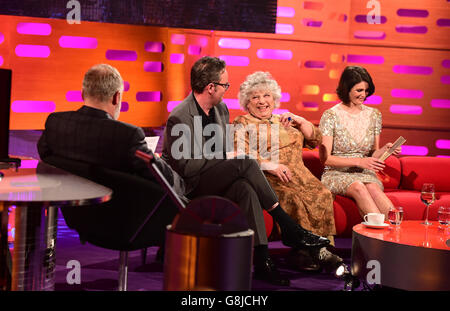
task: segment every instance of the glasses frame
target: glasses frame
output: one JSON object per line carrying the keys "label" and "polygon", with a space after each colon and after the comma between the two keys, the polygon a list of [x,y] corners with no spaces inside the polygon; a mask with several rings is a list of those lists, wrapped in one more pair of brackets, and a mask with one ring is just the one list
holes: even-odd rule
{"label": "glasses frame", "polygon": [[210,82],[216,85],[220,85],[221,86],[226,90],[228,90],[230,86],[230,83],[224,83],[214,82]]}

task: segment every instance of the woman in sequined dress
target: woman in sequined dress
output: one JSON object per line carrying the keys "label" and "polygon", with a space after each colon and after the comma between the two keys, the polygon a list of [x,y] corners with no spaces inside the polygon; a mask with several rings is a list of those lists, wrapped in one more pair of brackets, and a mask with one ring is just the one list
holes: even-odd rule
{"label": "woman in sequined dress", "polygon": [[[342,73],[336,93],[342,102],[325,111],[322,116],[319,127],[323,135],[322,144],[320,150],[320,157],[325,166],[321,181],[333,194],[345,195],[354,199],[362,216],[368,213],[383,213],[386,217],[392,204],[388,197],[383,192],[383,185],[375,174],[384,169],[385,165],[379,158],[393,143],[388,143],[380,148],[380,135],[382,127],[382,119],[380,110],[363,105],[366,98],[374,93],[375,87],[370,75],[364,67],[354,66],[348,66]],[[397,155],[402,150],[398,147],[393,154]]]}

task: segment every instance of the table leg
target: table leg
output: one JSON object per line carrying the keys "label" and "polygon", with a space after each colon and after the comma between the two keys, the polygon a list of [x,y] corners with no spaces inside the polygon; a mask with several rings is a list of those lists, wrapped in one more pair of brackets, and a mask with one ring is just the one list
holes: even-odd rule
{"label": "table leg", "polygon": [[0,202],[0,291],[10,290],[9,270],[8,263],[8,251],[9,253],[8,244],[8,206],[2,202]]}
{"label": "table leg", "polygon": [[54,206],[43,206],[39,204],[32,204],[28,205],[17,206],[16,210],[14,250],[13,258],[12,281],[12,290],[19,291],[25,291],[36,290],[41,291],[54,290],[54,277],[56,261],[55,255],[55,251],[57,232],[57,214],[58,208]]}

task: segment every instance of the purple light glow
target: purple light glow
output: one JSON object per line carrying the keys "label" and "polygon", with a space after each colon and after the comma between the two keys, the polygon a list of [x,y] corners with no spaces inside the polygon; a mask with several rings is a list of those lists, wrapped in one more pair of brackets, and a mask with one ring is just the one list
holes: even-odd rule
{"label": "purple light glow", "polygon": [[304,10],[305,9],[314,10],[322,10],[324,6],[325,5],[321,2],[307,1],[305,1],[303,5]]}
{"label": "purple light glow", "polygon": [[386,36],[386,33],[382,31],[355,31],[354,34],[354,38],[359,39],[365,39],[380,40],[384,40]]}
{"label": "purple light glow", "polygon": [[[436,157],[446,158],[450,158],[450,156],[446,155],[436,155]],[[449,1],[450,1],[450,0],[447,0]]]}
{"label": "purple light glow", "polygon": [[0,66],[4,65],[3,64],[3,58],[4,57],[0,56]]}
{"label": "purple light glow", "polygon": [[428,17],[429,13],[427,10],[409,9],[401,9],[397,10],[397,15],[403,17],[417,17],[424,18]]}
{"label": "purple light glow", "polygon": [[293,55],[292,51],[288,50],[267,49],[258,49],[257,54],[258,58],[265,59],[273,59],[284,60],[288,60],[292,59]]}
{"label": "purple light glow", "polygon": [[313,20],[309,18],[305,18],[302,20],[302,24],[305,26],[310,27],[321,27],[322,25],[322,21],[319,21]]}
{"label": "purple light glow", "polygon": [[277,23],[275,33],[278,34],[293,34],[294,32],[294,26],[290,24],[281,24]]}
{"label": "purple light glow", "polygon": [[428,33],[427,32],[428,30],[426,26],[422,26],[406,25],[397,25],[396,27],[396,31],[400,33],[422,34]]}
{"label": "purple light glow", "polygon": [[380,96],[374,95],[370,95],[372,96],[367,97],[364,103],[365,104],[374,105],[378,105],[382,103],[382,97]]}
{"label": "purple light glow", "polygon": [[24,57],[30,57],[47,58],[50,54],[50,49],[48,46],[36,45],[17,45],[15,49],[15,52],[17,56]]}
{"label": "purple light glow", "polygon": [[440,139],[435,142],[436,147],[440,149],[450,149],[450,140],[448,140]]}
{"label": "purple light glow", "polygon": [[442,66],[445,68],[450,68],[450,59],[446,59],[442,61]]}
{"label": "purple light glow", "polygon": [[188,48],[188,54],[191,55],[200,55],[201,53],[201,46],[195,45],[189,45]]}
{"label": "purple light glow", "polygon": [[393,67],[393,71],[398,74],[414,74],[429,75],[433,73],[433,69],[432,67],[418,66],[396,65],[394,66]]}
{"label": "purple light glow", "polygon": [[[355,21],[359,23],[367,23],[367,16],[365,15],[356,15],[355,17]],[[387,20],[386,16],[380,16],[380,20],[381,24],[385,24],[387,21]]]}
{"label": "purple light glow", "polygon": [[0,44],[3,43],[4,39],[4,35],[0,32]]}
{"label": "purple light glow", "polygon": [[243,49],[249,49],[251,45],[250,40],[246,39],[225,38],[224,38],[220,38],[222,39],[219,39],[218,44],[221,48]]}
{"label": "purple light glow", "polygon": [[170,54],[170,62],[174,64],[183,64],[184,62],[185,55],[181,53],[174,53]]}
{"label": "purple light glow", "polygon": [[224,97],[223,102],[225,102],[228,108],[228,109],[233,110],[237,110],[242,109],[239,103],[239,100],[237,99],[225,99]]}
{"label": "purple light glow", "polygon": [[157,62],[147,61],[149,62],[144,62],[144,71],[149,72],[162,72],[163,70],[163,66],[162,62]]}
{"label": "purple light glow", "polygon": [[35,101],[17,100],[19,101],[14,101],[11,106],[11,108],[13,112],[22,113],[50,113],[55,111],[55,103],[52,101]]}
{"label": "purple light glow", "polygon": [[70,102],[83,102],[82,93],[81,91],[73,90],[71,91],[66,92],[66,100]]}
{"label": "purple light glow", "polygon": [[304,65],[306,68],[315,69],[325,69],[326,63],[323,61],[316,61],[312,60],[310,61],[306,61],[304,64]]}
{"label": "purple light glow", "polygon": [[280,102],[289,102],[290,100],[290,94],[288,93],[281,93],[281,97]]}
{"label": "purple light glow", "polygon": [[130,83],[127,81],[123,81],[124,90],[125,92],[129,91],[130,87]]}
{"label": "purple light glow", "polygon": [[157,102],[161,101],[161,92],[157,91],[150,91],[148,92],[137,92],[136,95],[136,100],[140,102]]}
{"label": "purple light glow", "polygon": [[137,53],[136,51],[128,50],[107,50],[106,53],[106,58],[109,60],[128,61],[136,61],[137,59]]}
{"label": "purple light glow", "polygon": [[164,51],[164,46],[162,42],[146,42],[145,45],[145,51],[150,52],[160,53]]}
{"label": "purple light glow", "polygon": [[37,166],[39,162],[39,160],[22,160],[21,163],[20,168],[23,169],[25,168],[30,169],[37,168]]}
{"label": "purple light glow", "polygon": [[402,145],[401,148],[401,155],[409,155],[426,156],[428,153],[428,148],[424,146],[403,145]]}
{"label": "purple light glow", "polygon": [[302,102],[303,106],[306,108],[318,108],[319,104],[318,106],[318,103],[314,102]]}
{"label": "purple light glow", "polygon": [[277,17],[294,17],[295,15],[295,9],[291,7],[282,7],[278,6],[277,9]]}
{"label": "purple light glow", "polygon": [[450,84],[450,76],[442,76],[441,79],[441,83],[446,84]]}
{"label": "purple light glow", "polygon": [[347,57],[347,61],[351,63],[355,63],[372,64],[383,64],[384,62],[384,58],[383,56],[369,55],[357,55],[349,54]]}
{"label": "purple light glow", "polygon": [[52,28],[49,24],[43,23],[18,23],[16,29],[19,34],[34,35],[40,35],[47,36],[51,34]]}
{"label": "purple light glow", "polygon": [[434,108],[441,108],[450,109],[450,100],[446,99],[435,99],[431,100],[431,106]]}
{"label": "purple light glow", "polygon": [[93,49],[97,48],[98,44],[98,42],[96,38],[88,37],[66,36],[61,36],[59,40],[59,45],[64,48],[74,48],[89,49]]}
{"label": "purple light glow", "polygon": [[249,58],[244,56],[236,56],[226,55],[223,55],[219,56],[219,58],[225,61],[228,67],[229,66],[248,66],[250,62]]}
{"label": "purple light glow", "polygon": [[273,114],[275,114],[280,115],[284,113],[289,112],[289,110],[285,109],[275,109],[273,110]]}
{"label": "purple light glow", "polygon": [[172,44],[180,45],[184,45],[185,43],[186,38],[185,35],[179,34],[172,34],[171,36],[171,40]]}
{"label": "purple light glow", "polygon": [[199,42],[200,46],[205,47],[207,46],[209,41],[207,37],[201,37],[199,40]]}
{"label": "purple light glow", "polygon": [[423,93],[421,90],[400,89],[392,89],[391,91],[391,95],[392,97],[403,98],[422,98],[424,94]]}
{"label": "purple light glow", "polygon": [[421,115],[423,110],[421,106],[413,105],[391,105],[390,108],[390,112],[396,114],[402,114],[415,115]]}
{"label": "purple light glow", "polygon": [[123,112],[127,112],[129,110],[129,106],[128,102],[122,102],[121,105],[121,110],[119,111]]}
{"label": "purple light glow", "polygon": [[449,27],[450,25],[450,19],[438,19],[437,21],[437,25],[441,27]]}
{"label": "purple light glow", "polygon": [[167,107],[167,111],[170,112],[179,104],[183,101],[168,101]]}

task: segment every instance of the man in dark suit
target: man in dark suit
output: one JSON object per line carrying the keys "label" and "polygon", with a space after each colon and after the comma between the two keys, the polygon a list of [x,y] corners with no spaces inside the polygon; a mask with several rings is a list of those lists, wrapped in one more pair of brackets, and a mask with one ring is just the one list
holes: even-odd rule
{"label": "man in dark suit", "polygon": [[[142,129],[133,125],[118,121],[120,112],[123,89],[123,81],[119,72],[112,66],[105,64],[100,64],[89,69],[84,77],[82,91],[84,105],[77,111],[56,112],[49,115],[45,125],[45,129],[38,143],[38,151],[41,158],[44,162],[55,157],[77,161],[143,177],[153,183],[153,187],[157,193],[148,193],[148,210],[152,209],[161,197],[160,192],[165,193],[151,173],[145,162],[135,156],[135,151],[140,150],[149,154],[154,154],[148,148],[144,139],[145,135]],[[133,202],[129,202],[129,207],[125,206],[117,215],[101,208],[86,208],[84,212],[86,219],[73,220],[71,225],[78,229],[91,231],[91,224],[85,224],[94,219],[109,219],[108,223],[118,223],[125,213],[131,213],[134,208]],[[175,205],[168,198],[163,201],[156,215],[156,225],[153,221],[152,237],[159,236],[159,244],[163,245],[165,226],[170,223],[178,211]],[[156,158],[157,166],[169,182],[179,194],[184,195],[183,182],[162,159]],[[135,215],[147,215],[148,211],[139,211]],[[142,219],[131,220],[136,226]],[[112,232],[105,235],[105,239],[114,236]],[[67,209],[64,216],[69,215],[73,210]],[[144,244],[146,238],[141,236]],[[108,226],[106,230],[114,230]]]}
{"label": "man in dark suit", "polygon": [[250,227],[255,233],[254,240],[255,244],[254,255],[255,277],[279,285],[289,285],[289,280],[279,274],[268,253],[268,243],[263,214],[263,208],[268,212],[280,226],[282,234],[282,240],[285,245],[298,248],[321,247],[328,244],[330,240],[314,235],[297,225],[281,208],[277,197],[267,181],[257,162],[253,159],[226,159],[227,134],[226,126],[229,122],[229,114],[226,104],[222,102],[223,96],[229,87],[227,70],[225,62],[215,57],[203,57],[194,64],[191,70],[191,81],[192,93],[170,113],[164,135],[163,157],[185,180],[188,197],[193,198],[204,195],[221,195],[237,203],[245,215]]}

